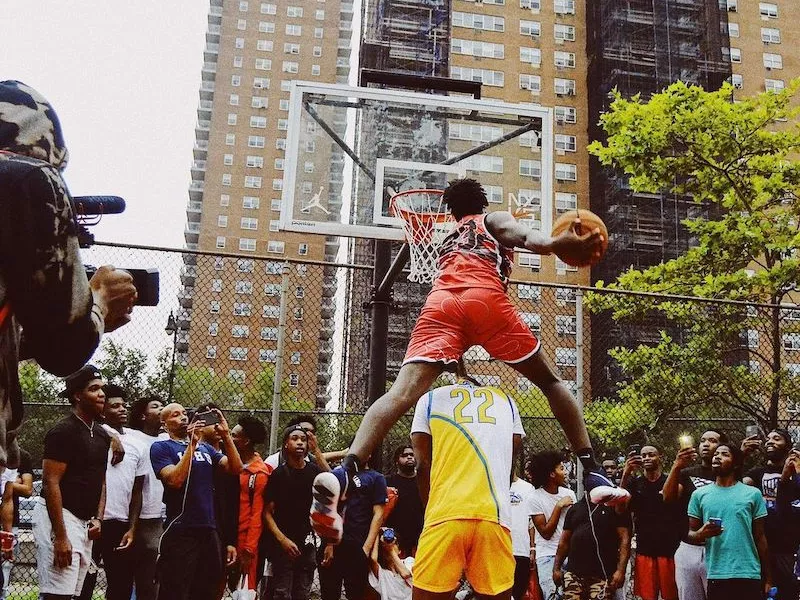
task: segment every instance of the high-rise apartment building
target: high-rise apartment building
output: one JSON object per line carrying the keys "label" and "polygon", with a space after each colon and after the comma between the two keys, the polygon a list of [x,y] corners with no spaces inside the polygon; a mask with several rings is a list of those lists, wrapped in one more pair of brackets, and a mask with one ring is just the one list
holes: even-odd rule
{"label": "high-rise apartment building", "polygon": [[[276,356],[284,259],[332,260],[338,248],[338,240],[320,236],[307,236],[278,231],[288,118],[290,82],[294,79],[346,84],[350,67],[353,3],[340,0],[299,1],[295,3],[211,0],[209,14],[185,237],[187,249],[272,258],[270,262],[220,256],[186,255],[181,276],[183,287],[178,299],[182,307],[178,322],[183,328],[178,345],[180,363],[189,367],[211,370],[215,376],[229,379],[240,390],[252,389],[267,380]],[[309,277],[306,265],[292,265],[287,293],[291,301],[286,319],[284,385],[303,406],[325,406],[330,375],[332,298],[336,284],[334,274],[326,269],[323,277]],[[329,193],[317,200],[334,214],[341,195],[341,151],[337,148],[309,143],[298,158],[304,165],[303,191],[311,197],[322,181]],[[304,308],[305,298],[313,299],[313,310]],[[267,385],[259,392],[268,397]]]}

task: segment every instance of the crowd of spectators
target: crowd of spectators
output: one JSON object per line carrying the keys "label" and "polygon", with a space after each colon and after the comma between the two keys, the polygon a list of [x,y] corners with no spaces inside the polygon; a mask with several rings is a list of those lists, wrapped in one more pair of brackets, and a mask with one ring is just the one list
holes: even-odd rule
{"label": "crowd of spectators", "polygon": [[[424,509],[417,486],[416,456],[410,443],[396,448],[388,477],[367,467],[359,473],[359,486],[347,498],[344,538],[335,546],[323,543],[308,523],[315,476],[340,460],[347,449],[325,452],[319,445],[314,415],[298,415],[284,428],[280,450],[261,459],[267,433],[263,421],[244,414],[232,428],[219,408],[210,403],[191,409],[150,396],[129,403],[125,389],[104,382],[98,369],[88,365],[65,380],[64,394],[73,410],[44,437],[43,490],[32,517],[42,598],[92,598],[99,566],[105,570],[107,599],[221,599],[227,589],[248,589],[268,600],[303,600],[309,597],[316,572],[322,600],[382,598],[396,600],[410,599],[414,557],[423,526]],[[607,476],[630,492],[630,500],[613,506],[592,503],[576,486],[577,470],[568,451],[544,451],[518,458],[510,486],[511,530],[516,569],[512,597],[517,600],[638,597],[644,600],[700,600],[765,598],[798,599],[797,552],[800,536],[800,457],[787,430],[777,429],[734,443],[719,429],[701,432],[697,444],[683,435],[679,452],[670,458],[655,444],[632,445],[626,452],[605,456],[602,465]],[[32,495],[31,460],[23,450],[19,469],[5,469],[0,519],[4,532],[16,531],[19,498]],[[4,581],[7,587],[13,568],[13,549],[3,552]]]}

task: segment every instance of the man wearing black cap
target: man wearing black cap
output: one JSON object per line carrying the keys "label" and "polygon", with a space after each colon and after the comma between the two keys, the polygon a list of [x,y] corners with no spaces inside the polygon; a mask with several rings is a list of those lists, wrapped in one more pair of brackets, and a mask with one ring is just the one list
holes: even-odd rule
{"label": "man wearing black cap", "polygon": [[37,567],[40,593],[45,600],[66,599],[79,594],[90,564],[93,541],[99,537],[105,501],[105,476],[110,440],[109,435],[98,422],[105,404],[102,375],[94,365],[87,365],[65,379],[66,388],[61,395],[67,397],[72,407],[71,413],[52,428],[45,436],[43,459],[43,489],[42,498],[35,508],[33,516],[33,529],[37,552]]}
{"label": "man wearing black cap", "polygon": [[[795,521],[797,517],[778,510],[778,490],[784,466],[792,447],[791,435],[784,429],[776,428],[769,432],[764,443],[764,449],[766,456],[766,465],[749,470],[743,479],[744,483],[757,487],[761,492],[767,507],[767,515],[765,523],[765,531],[769,549],[770,564],[773,584],[778,588],[778,598],[796,600],[800,594],[800,587],[794,573],[795,554],[800,543],[796,531]],[[792,477],[783,485],[793,498],[798,496],[796,479]],[[758,447],[761,443],[753,444],[752,436],[742,443],[742,450],[751,450]],[[793,492],[787,488],[795,488]]]}
{"label": "man wearing black cap", "polygon": [[42,368],[56,375],[65,376],[77,370],[91,358],[104,332],[112,331],[128,322],[137,291],[128,272],[101,266],[89,282],[80,257],[74,210],[71,197],[61,176],[68,157],[58,118],[47,100],[29,86],[17,81],[1,81],[0,86],[0,462],[15,468],[19,459],[15,433],[22,420],[22,397],[18,376],[18,358],[34,358]]}

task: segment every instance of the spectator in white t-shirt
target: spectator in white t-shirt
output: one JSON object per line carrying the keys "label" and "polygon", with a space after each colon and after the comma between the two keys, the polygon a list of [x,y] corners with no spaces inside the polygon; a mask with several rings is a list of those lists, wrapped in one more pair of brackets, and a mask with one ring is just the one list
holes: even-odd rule
{"label": "spectator in white t-shirt", "polygon": [[99,543],[107,580],[106,599],[111,600],[128,600],[132,592],[134,580],[133,574],[135,561],[134,547],[142,505],[142,492],[145,478],[151,469],[147,456],[149,449],[126,427],[127,421],[126,392],[117,385],[107,384],[104,388],[106,398],[103,411],[104,427],[121,441],[125,451],[123,461],[113,465],[110,452],[106,472],[106,499]]}
{"label": "spectator in white t-shirt", "polygon": [[546,451],[534,456],[531,465],[532,484],[536,487],[533,494],[533,521],[535,530],[536,563],[540,587],[544,598],[549,598],[556,588],[553,578],[553,567],[568,507],[575,503],[576,499],[574,492],[566,487],[567,475],[563,462],[563,454],[555,451]]}
{"label": "spectator in white t-shirt", "polygon": [[[370,558],[370,571],[368,577],[369,584],[378,594],[382,600],[411,600],[413,587],[412,570],[414,563],[414,557],[400,558],[400,551],[392,529],[384,527],[374,545]],[[386,535],[387,529],[392,532],[391,536]],[[387,541],[387,537],[391,537],[391,541]]]}
{"label": "spectator in white t-shirt", "polygon": [[165,507],[163,500],[164,489],[161,480],[157,478],[150,462],[150,448],[155,441],[162,439],[160,415],[164,405],[160,397],[152,396],[136,400],[131,407],[129,421],[132,429],[130,435],[136,436],[145,446],[148,465],[148,473],[144,481],[142,506],[134,550],[136,557],[134,573],[137,600],[156,600],[158,589],[156,582],[156,565],[159,543],[163,530]]}
{"label": "spectator in white t-shirt", "polygon": [[527,589],[530,576],[531,562],[535,558],[533,529],[531,525],[531,518],[535,512],[533,497],[535,490],[531,484],[517,476],[517,472],[513,472],[510,490],[512,548],[516,563],[512,596],[513,600],[522,600]]}

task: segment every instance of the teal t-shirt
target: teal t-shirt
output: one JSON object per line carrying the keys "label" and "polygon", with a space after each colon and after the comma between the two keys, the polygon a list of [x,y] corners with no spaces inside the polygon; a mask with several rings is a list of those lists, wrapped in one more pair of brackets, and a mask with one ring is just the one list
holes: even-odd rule
{"label": "teal t-shirt", "polygon": [[706,562],[708,579],[761,579],[761,568],[757,550],[752,532],[752,525],[755,520],[766,517],[767,513],[766,505],[760,492],[757,488],[738,482],[729,488],[716,485],[709,485],[696,489],[691,496],[687,514],[705,523],[711,518],[721,518],[723,530],[720,535],[706,540]]}

